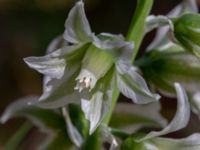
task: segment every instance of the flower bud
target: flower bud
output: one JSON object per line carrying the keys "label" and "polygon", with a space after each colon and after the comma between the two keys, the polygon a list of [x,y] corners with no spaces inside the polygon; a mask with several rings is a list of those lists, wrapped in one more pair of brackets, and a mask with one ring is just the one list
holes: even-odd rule
{"label": "flower bud", "polygon": [[191,52],[196,55],[196,56],[200,58],[200,15],[198,14],[186,14],[178,18],[173,20],[174,28],[174,35],[177,41],[187,50]]}
{"label": "flower bud", "polygon": [[183,85],[187,92],[192,94],[198,92],[200,88],[200,60],[193,55],[188,52],[184,51],[179,47],[171,47],[162,51],[157,50],[153,50],[146,54],[141,60],[137,61],[136,65],[139,65],[143,73],[145,78],[148,80],[151,85],[157,89],[162,93],[168,96],[172,96],[176,93],[173,86],[174,82],[178,82]]}

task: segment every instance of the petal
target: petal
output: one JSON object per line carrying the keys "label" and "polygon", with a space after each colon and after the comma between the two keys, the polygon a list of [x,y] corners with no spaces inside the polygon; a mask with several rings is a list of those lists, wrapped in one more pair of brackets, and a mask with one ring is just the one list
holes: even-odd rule
{"label": "petal", "polygon": [[56,108],[61,107],[69,103],[79,103],[80,97],[80,93],[73,89],[75,88],[76,82],[75,80],[78,74],[80,66],[77,64],[76,64],[69,66],[65,71],[65,72],[64,76],[60,79],[50,79],[50,80],[45,87],[44,91],[42,95],[39,100],[39,103],[35,104],[38,106],[44,108]]}
{"label": "petal", "polygon": [[198,5],[196,0],[186,0],[185,4],[183,4],[187,7],[185,9],[188,11],[185,13],[198,13]]}
{"label": "petal", "polygon": [[[156,147],[157,149],[154,150],[199,150],[200,148],[200,135],[199,133],[195,133],[191,135],[186,138],[178,139],[162,138],[154,138],[148,141],[149,145],[152,145]],[[149,150],[153,150],[151,149],[146,149]]]}
{"label": "petal", "polygon": [[52,52],[64,46],[67,46],[68,45],[67,42],[66,43],[61,35],[59,36],[58,36],[51,41],[47,48],[46,52],[47,54]]}
{"label": "petal", "polygon": [[200,92],[195,92],[197,93],[194,93],[190,99],[190,102],[193,112],[198,115],[198,116],[200,120]]}
{"label": "petal", "polygon": [[146,104],[155,101],[159,100],[160,96],[158,94],[154,94],[150,92],[144,79],[137,73],[135,68],[122,62],[118,62],[117,67],[117,77],[118,87],[120,91],[124,95],[129,98],[132,99],[133,102],[139,104]]}
{"label": "petal", "polygon": [[38,57],[30,57],[24,58],[25,63],[27,63],[29,67],[30,67],[45,75],[51,77],[49,78],[54,78],[58,79],[62,78],[63,74],[64,74],[66,65],[72,61],[74,62],[75,61],[82,59],[82,58],[84,55],[84,53],[88,46],[88,44],[77,44],[79,45],[67,46],[63,47],[44,56]]}
{"label": "petal", "polygon": [[103,93],[101,92],[96,92],[92,97],[90,100],[82,99],[81,100],[81,107],[83,112],[84,112],[86,119],[88,119],[90,122],[90,127],[89,131],[91,135],[95,130],[99,124],[101,118],[102,112]]}
{"label": "petal", "polygon": [[86,43],[82,44],[78,44],[70,46],[66,46],[61,48],[62,53],[60,57],[65,59],[68,63],[71,61],[80,61],[83,57],[90,44]]}
{"label": "petal", "polygon": [[124,37],[121,35],[117,35],[106,33],[101,33],[100,36],[99,34],[97,39],[96,37],[93,43],[95,46],[111,54],[116,60],[121,59],[125,61],[131,61],[132,51],[133,53],[134,43],[132,42],[126,42],[124,41]]}
{"label": "petal", "polygon": [[[0,120],[1,123],[5,123],[8,120],[13,117],[24,117],[32,121],[33,123],[34,124],[45,131],[48,129],[50,129],[54,131],[60,130],[60,129],[64,128],[64,124],[65,124],[64,120],[60,114],[57,111],[53,110],[48,110],[39,108],[32,105],[29,105],[29,103],[33,103],[37,102],[38,98],[38,97],[33,96],[31,97],[26,97],[18,100],[7,107],[7,108],[1,117]],[[55,121],[52,121],[53,120]]]}
{"label": "petal", "polygon": [[[157,47],[158,47],[164,43],[168,43],[169,40],[167,39],[166,35],[169,30],[169,26],[166,26],[158,28],[157,32],[156,33],[155,37],[151,43],[147,48],[149,50],[153,49]],[[182,4],[180,4],[178,5],[170,11],[167,15],[167,17],[176,17],[180,15],[182,8]]]}
{"label": "petal", "polygon": [[156,16],[155,15],[151,15],[147,17],[146,20],[146,26],[145,33],[147,33],[158,27],[164,26],[169,24],[170,23],[170,19],[168,17],[160,15]]}
{"label": "petal", "polygon": [[110,130],[107,126],[103,125],[102,124],[101,128],[103,139],[104,142],[108,142],[110,145],[110,146],[109,150],[116,150],[114,149],[118,147],[118,143],[114,136],[112,134]]}
{"label": "petal", "polygon": [[63,35],[65,40],[72,43],[76,44],[80,42],[88,42],[92,40],[92,36],[93,36],[91,31],[90,26],[86,17],[84,9],[84,5],[82,1],[78,1],[74,7],[73,7],[69,13],[68,17],[65,23],[65,30],[64,35]]}
{"label": "petal", "polygon": [[177,98],[178,102],[177,107],[177,111],[173,119],[172,120],[163,130],[159,131],[153,131],[148,134],[143,138],[139,141],[142,141],[155,137],[164,135],[169,133],[174,132],[183,128],[186,127],[187,124],[189,120],[190,114],[190,108],[187,96],[185,91],[181,85],[177,83],[174,83],[177,94]]}
{"label": "petal", "polygon": [[29,67],[34,69],[43,74],[48,76],[52,78],[56,78],[59,79],[63,76],[66,64],[65,59],[61,59],[58,57],[61,53],[61,51],[59,50],[56,51],[48,55],[40,57],[30,57],[24,58],[24,60],[28,65]]}
{"label": "petal", "polygon": [[116,108],[113,113],[113,115],[110,122],[110,126],[116,128],[120,128],[124,129],[127,133],[132,133],[138,129],[142,128],[143,127],[164,127],[167,123],[166,119],[161,116],[160,111],[160,107],[161,107],[159,102],[156,102],[145,105],[131,105],[128,103],[121,103],[117,104]]}
{"label": "petal", "polygon": [[38,102],[37,101],[38,97],[36,96],[28,96],[30,97],[25,97],[21,99],[17,100],[9,105],[4,112],[0,119],[0,123],[4,123],[8,121],[8,120],[18,114],[16,112],[20,111],[29,106],[28,104],[31,102],[32,103]]}
{"label": "petal", "polygon": [[68,134],[70,138],[77,147],[80,147],[81,146],[83,142],[83,138],[82,136],[76,128],[72,123],[70,117],[66,108],[64,107],[62,107],[62,111],[67,127]]}
{"label": "petal", "polygon": [[[167,17],[172,18],[180,16],[185,13],[197,13],[198,11],[198,5],[196,4],[196,0],[186,0],[184,1],[171,10],[167,15]],[[169,30],[169,26],[163,26],[165,27],[160,27],[157,31],[155,37],[151,43],[147,48],[149,50],[156,48],[160,46],[164,43],[166,44],[170,41],[166,38],[166,35]]]}

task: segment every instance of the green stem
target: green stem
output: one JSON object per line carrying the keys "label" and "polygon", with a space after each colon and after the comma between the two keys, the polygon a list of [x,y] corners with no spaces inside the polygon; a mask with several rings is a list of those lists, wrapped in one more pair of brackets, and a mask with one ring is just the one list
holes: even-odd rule
{"label": "green stem", "polygon": [[138,0],[137,2],[137,6],[129,29],[126,39],[128,41],[133,41],[134,43],[134,50],[132,56],[132,61],[133,63],[137,54],[143,38],[145,26],[145,21],[147,16],[148,16],[153,4],[153,0]]}
{"label": "green stem", "polygon": [[24,140],[28,133],[33,127],[33,125],[31,123],[27,122],[25,122],[20,128],[11,138],[6,144],[5,146],[5,150],[15,150],[19,148],[20,147],[18,147],[20,143]]}
{"label": "green stem", "polygon": [[[138,0],[137,2],[137,6],[131,23],[126,39],[128,41],[133,41],[135,45],[133,52],[131,62],[132,60],[132,64],[133,63],[138,52],[141,42],[142,41],[145,29],[145,21],[147,16],[148,16],[151,9],[152,8],[153,0]],[[108,113],[105,117],[103,121],[104,124],[109,124],[110,118],[111,120],[112,113],[114,109],[116,104],[119,97],[119,93],[120,93],[117,87],[117,85],[115,85],[114,94],[113,93],[112,103]]]}
{"label": "green stem", "polygon": [[90,136],[89,136],[83,144],[81,148],[81,150],[100,150],[101,148],[101,141],[99,136],[100,134],[99,130],[98,129]]}

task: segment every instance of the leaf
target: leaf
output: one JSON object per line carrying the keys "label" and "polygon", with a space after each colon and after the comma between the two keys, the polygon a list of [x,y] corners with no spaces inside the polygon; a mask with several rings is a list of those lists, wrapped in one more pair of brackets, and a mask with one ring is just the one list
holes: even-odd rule
{"label": "leaf", "polygon": [[189,120],[190,114],[190,107],[187,96],[185,91],[181,85],[177,83],[174,84],[177,94],[178,103],[177,106],[177,111],[173,119],[172,120],[163,130],[159,131],[153,131],[148,134],[143,138],[139,141],[142,141],[155,137],[164,135],[169,133],[174,132],[183,128],[186,127],[187,124]]}
{"label": "leaf", "polygon": [[127,103],[118,103],[113,113],[113,115],[111,119],[110,126],[116,128],[120,128],[124,130],[128,133],[132,133],[139,129],[143,127],[164,127],[167,123],[166,119],[163,118],[160,114],[160,104],[159,102],[156,102],[145,105],[134,105]]}
{"label": "leaf", "polygon": [[117,67],[117,79],[118,87],[120,91],[124,95],[129,98],[132,99],[133,102],[137,104],[145,104],[159,100],[160,96],[158,94],[154,94],[150,92],[144,79],[137,73],[135,68],[122,62],[118,62]]}
{"label": "leaf", "polygon": [[73,7],[69,13],[68,17],[65,23],[65,31],[63,36],[66,41],[76,44],[80,42],[87,42],[91,41],[92,37],[92,33],[90,27],[90,26],[86,17],[84,9],[84,5],[82,1],[82,0],[78,2],[77,2],[75,6]]}

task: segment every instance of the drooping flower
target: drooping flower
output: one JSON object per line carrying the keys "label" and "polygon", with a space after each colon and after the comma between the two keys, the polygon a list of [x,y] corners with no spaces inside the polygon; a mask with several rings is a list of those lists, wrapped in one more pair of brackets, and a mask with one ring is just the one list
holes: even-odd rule
{"label": "drooping flower", "polygon": [[147,48],[149,50],[162,47],[171,43],[171,41],[168,36],[167,37],[169,31],[174,29],[173,24],[173,22],[169,19],[172,18],[177,18],[189,13],[198,13],[198,6],[196,0],[184,0],[174,8],[165,16],[160,15],[158,16],[150,15],[146,20],[146,31],[148,32],[155,28],[159,27],[156,33],[156,35],[152,42],[151,43]]}
{"label": "drooping flower", "polygon": [[88,21],[85,15],[83,2],[79,1],[71,10],[65,24],[65,30],[63,36],[56,39],[49,46],[47,55],[40,57],[29,57],[24,59],[29,66],[34,69],[45,75],[44,78],[44,91],[37,104],[38,106],[48,108],[58,108],[70,103],[81,103],[82,109],[86,117],[90,122],[90,133],[92,133],[96,128],[109,108],[111,103],[115,87],[118,86],[118,88],[124,95],[133,100],[134,103],[143,104],[158,100],[160,96],[156,94],[152,94],[148,88],[143,78],[136,72],[136,68],[133,67],[130,62],[132,52],[134,44],[131,42],[125,42],[122,35],[115,35],[107,33],[102,33],[96,36],[91,30]]}
{"label": "drooping flower", "polygon": [[162,137],[158,137],[169,133],[177,131],[185,127],[186,127],[187,124],[189,120],[190,114],[190,108],[186,94],[185,90],[184,90],[180,84],[176,83],[175,82],[175,87],[177,94],[178,100],[177,111],[173,119],[172,120],[163,130],[159,131],[153,131],[146,135],[140,134],[136,134],[126,139],[122,146],[122,149],[131,150],[135,150],[139,149],[146,150],[198,150],[200,147],[200,135],[199,133],[195,133],[185,138],[177,139],[168,138]]}
{"label": "drooping flower", "polygon": [[159,91],[164,95],[171,97],[175,97],[175,91],[173,87],[174,82],[178,82],[182,84],[184,87],[188,95],[192,110],[200,117],[200,102],[199,98],[200,82],[199,78],[200,74],[200,61],[197,57],[192,54],[188,52],[183,50],[182,47],[179,46],[175,44],[170,44],[168,48],[167,45],[165,48],[161,49],[156,49],[152,50],[145,55],[145,57],[144,57],[137,62],[141,69],[145,78],[149,82],[151,86]]}
{"label": "drooping flower", "polygon": [[[147,26],[147,32],[157,27],[159,27],[155,37],[152,43],[148,47],[148,52],[137,62],[142,71],[145,78],[153,88],[159,90],[163,94],[167,96],[174,97],[175,95],[175,91],[173,87],[174,82],[180,82],[186,90],[192,109],[200,117],[200,106],[199,91],[200,87],[199,85],[200,81],[199,78],[200,72],[199,68],[200,62],[198,58],[193,55],[198,53],[198,49],[192,49],[196,52],[191,52],[193,50],[186,46],[189,46],[188,42],[181,42],[181,39],[186,39],[190,41],[194,40],[197,41],[198,33],[190,32],[190,28],[198,27],[197,19],[193,19],[199,17],[194,14],[199,12],[198,11],[196,0],[185,0],[178,5],[165,16],[148,16],[147,21],[146,28]],[[192,18],[188,19],[190,15]]]}
{"label": "drooping flower", "polygon": [[174,35],[177,41],[187,50],[194,54],[198,57],[200,57],[200,44],[199,40],[200,36],[200,15],[198,14],[186,14],[178,18],[174,19],[173,23],[174,25]]}

